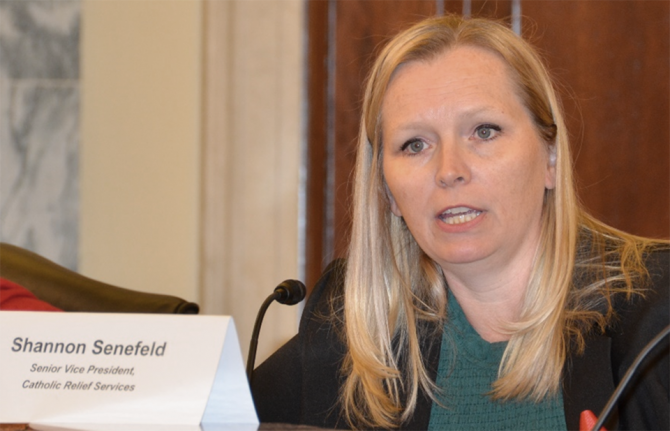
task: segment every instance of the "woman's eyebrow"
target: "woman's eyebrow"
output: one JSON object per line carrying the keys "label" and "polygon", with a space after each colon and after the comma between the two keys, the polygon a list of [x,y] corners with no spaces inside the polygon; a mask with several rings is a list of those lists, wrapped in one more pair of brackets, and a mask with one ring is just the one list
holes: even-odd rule
{"label": "woman's eyebrow", "polygon": [[500,114],[505,112],[499,108],[493,105],[483,105],[481,106],[475,106],[462,110],[457,113],[457,117],[462,118],[467,118],[478,115],[483,114]]}

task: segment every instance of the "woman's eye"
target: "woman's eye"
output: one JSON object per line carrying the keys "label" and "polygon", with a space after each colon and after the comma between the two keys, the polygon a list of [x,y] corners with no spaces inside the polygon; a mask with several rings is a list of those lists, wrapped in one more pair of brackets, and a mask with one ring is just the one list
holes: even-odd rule
{"label": "woman's eye", "polygon": [[415,154],[420,152],[425,148],[425,144],[423,141],[416,139],[418,140],[412,140],[405,143],[401,149],[403,151],[408,151]]}
{"label": "woman's eye", "polygon": [[495,125],[489,124],[479,125],[475,130],[475,134],[478,139],[485,140],[489,140],[493,138],[497,133],[501,131],[500,127]]}

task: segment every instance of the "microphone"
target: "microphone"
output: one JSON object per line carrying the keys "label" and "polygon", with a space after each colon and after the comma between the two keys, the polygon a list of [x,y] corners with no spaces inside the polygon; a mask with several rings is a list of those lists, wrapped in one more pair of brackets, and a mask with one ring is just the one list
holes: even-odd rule
{"label": "microphone", "polygon": [[637,356],[632,364],[629,368],[600,414],[597,421],[591,428],[592,431],[596,431],[600,430],[610,413],[616,403],[641,363],[647,356],[660,342],[664,338],[670,333],[670,325],[664,328],[656,337],[649,342]]}
{"label": "microphone", "polygon": [[294,305],[302,301],[306,295],[306,288],[304,284],[297,280],[286,280],[275,288],[273,295],[277,295],[276,299],[279,303],[287,305]]}
{"label": "microphone", "polygon": [[262,321],[269,305],[275,300],[282,304],[289,305],[294,305],[302,301],[306,295],[306,288],[304,284],[297,280],[293,280],[289,279],[284,281],[277,286],[272,293],[262,304],[259,310],[252,333],[247,363],[247,371],[248,381],[251,383],[260,329]]}

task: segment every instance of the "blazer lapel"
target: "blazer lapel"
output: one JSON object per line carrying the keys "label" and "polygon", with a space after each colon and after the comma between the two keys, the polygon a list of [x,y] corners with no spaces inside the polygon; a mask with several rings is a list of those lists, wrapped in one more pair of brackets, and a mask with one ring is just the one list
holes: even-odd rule
{"label": "blazer lapel", "polygon": [[[568,430],[579,430],[579,421],[582,410],[591,410],[595,415],[599,414],[606,404],[609,398],[615,389],[611,364],[611,339],[604,335],[598,334],[590,337],[587,341],[586,348],[583,354],[578,356],[574,354],[567,358],[564,368],[563,391],[563,398],[565,417]],[[611,421],[605,426],[610,431],[614,429]],[[613,411],[614,417],[617,411]]]}

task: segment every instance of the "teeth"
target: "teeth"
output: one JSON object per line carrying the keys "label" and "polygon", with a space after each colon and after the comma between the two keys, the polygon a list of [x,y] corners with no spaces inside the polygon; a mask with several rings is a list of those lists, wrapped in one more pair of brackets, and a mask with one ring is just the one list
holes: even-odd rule
{"label": "teeth", "polygon": [[456,207],[454,208],[448,209],[448,210],[444,212],[444,214],[453,215],[475,211],[470,208],[466,207]]}
{"label": "teeth", "polygon": [[470,221],[474,219],[479,216],[483,212],[477,211],[469,208],[461,207],[453,208],[444,212],[440,217],[442,221],[448,224],[453,225],[465,223]]}

